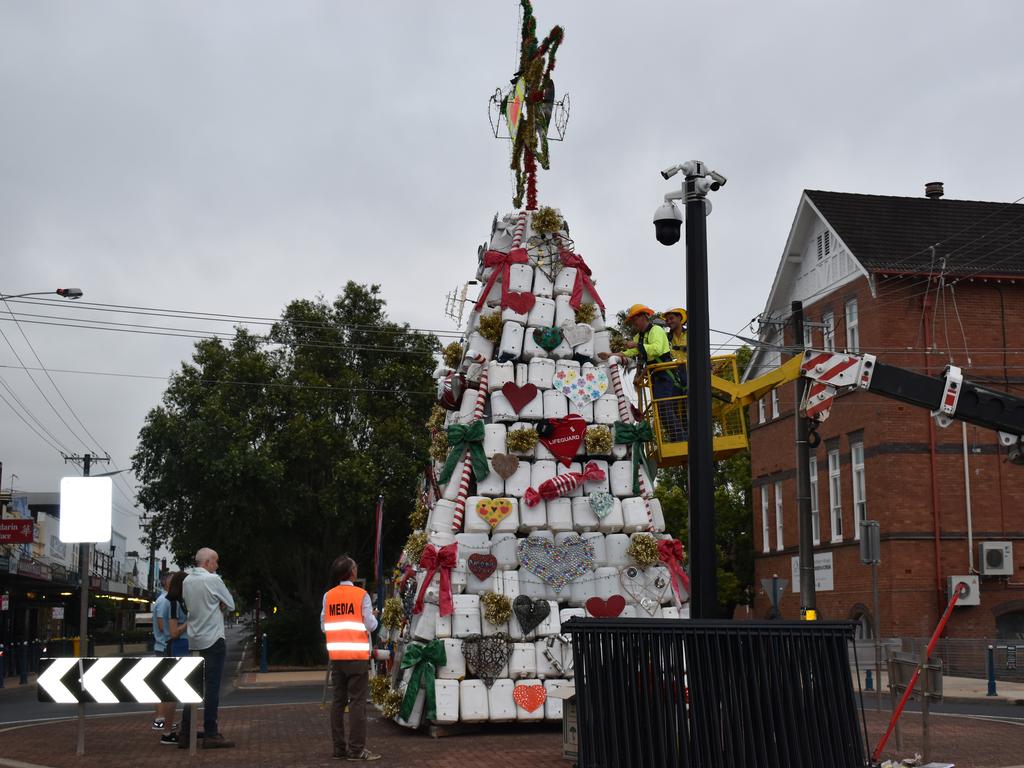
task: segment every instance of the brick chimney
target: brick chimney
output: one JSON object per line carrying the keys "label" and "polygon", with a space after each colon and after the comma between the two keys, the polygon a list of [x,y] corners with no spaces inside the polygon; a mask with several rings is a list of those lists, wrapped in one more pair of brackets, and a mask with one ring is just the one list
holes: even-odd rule
{"label": "brick chimney", "polygon": [[925,183],[925,196],[930,199],[938,199],[944,196],[944,187],[943,182],[939,181]]}

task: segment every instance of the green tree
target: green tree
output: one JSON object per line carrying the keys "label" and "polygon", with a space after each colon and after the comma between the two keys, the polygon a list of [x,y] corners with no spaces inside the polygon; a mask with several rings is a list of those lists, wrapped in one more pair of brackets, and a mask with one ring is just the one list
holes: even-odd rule
{"label": "green tree", "polygon": [[428,438],[423,427],[431,406],[437,339],[389,321],[378,287],[348,283],[334,302],[299,300],[290,303],[265,338],[239,328],[230,344],[214,339],[197,342],[192,359],[171,377],[160,405],[149,411],[132,464],[141,484],[138,498],[153,515],[150,531],[157,541],[167,541],[177,560],[186,563],[201,545],[217,548],[226,577],[240,594],[252,597],[257,589],[276,606],[299,608],[305,617],[318,612],[330,562],[342,551],[351,554],[362,566],[362,575],[371,577],[374,511],[378,494],[384,494],[386,563],[394,560],[405,538],[408,511],[427,454]]}

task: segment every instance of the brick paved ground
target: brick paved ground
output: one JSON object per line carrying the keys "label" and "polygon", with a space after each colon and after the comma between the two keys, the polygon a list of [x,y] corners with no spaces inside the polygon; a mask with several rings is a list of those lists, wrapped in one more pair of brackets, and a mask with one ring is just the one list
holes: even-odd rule
{"label": "brick paved ground", "polygon": [[[137,766],[160,768],[187,764],[245,768],[315,767],[345,764],[330,759],[327,713],[314,704],[271,707],[245,707],[222,710],[222,730],[239,745],[234,749],[201,752],[191,760],[185,751],[159,745],[147,715],[92,719],[87,723],[87,757],[79,758],[74,754],[76,727],[74,721],[0,730],[0,757],[55,768],[130,768]],[[381,720],[373,713],[369,730],[369,745],[386,756],[376,764],[385,768],[397,767],[462,768],[475,765],[497,768],[515,767],[560,768],[571,765],[561,759],[561,737],[556,726],[497,725],[484,727],[478,734],[434,739]],[[1020,725],[956,717],[932,716],[933,759],[955,762],[958,768],[999,768],[1024,763],[1024,731]],[[920,716],[909,714],[904,727],[905,749],[899,754],[891,750],[888,756],[904,757],[920,750]],[[867,720],[873,746],[888,721],[885,713],[867,712]]]}

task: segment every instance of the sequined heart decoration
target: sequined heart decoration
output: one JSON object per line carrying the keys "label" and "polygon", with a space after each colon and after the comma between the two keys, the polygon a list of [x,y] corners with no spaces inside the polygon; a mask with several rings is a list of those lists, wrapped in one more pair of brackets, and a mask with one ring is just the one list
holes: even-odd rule
{"label": "sequined heart decoration", "polygon": [[496,474],[504,480],[506,480],[514,474],[518,470],[520,462],[519,458],[512,455],[499,453],[494,455],[492,459],[492,465]]}
{"label": "sequined heart decoration", "polygon": [[497,633],[487,637],[477,634],[469,635],[463,639],[462,649],[468,670],[483,680],[486,687],[490,688],[496,679],[501,677],[510,658],[512,648],[509,636],[504,633]]}
{"label": "sequined heart decoration", "polygon": [[606,600],[599,597],[593,597],[587,600],[585,604],[586,611],[596,618],[614,618],[619,616],[625,608],[626,604],[625,598],[621,595],[616,594],[611,596]]}
{"label": "sequined heart decoration", "polygon": [[520,315],[526,315],[534,306],[536,302],[536,297],[533,293],[523,292],[510,292],[506,294],[502,306],[510,309]]}
{"label": "sequined heart decoration", "polygon": [[595,491],[589,495],[588,500],[592,511],[599,519],[603,519],[613,511],[614,507],[614,497],[609,493],[605,491]]}
{"label": "sequined heart decoration", "polygon": [[609,388],[609,378],[605,369],[589,367],[583,371],[565,367],[557,369],[553,377],[552,387],[566,396],[578,407],[582,407],[591,402],[598,400]]}
{"label": "sequined heart decoration", "polygon": [[476,512],[492,529],[496,526],[511,513],[513,506],[512,500],[508,498],[498,498],[494,499],[480,499],[476,505]]}
{"label": "sequined heart decoration", "polygon": [[535,385],[530,383],[520,386],[513,383],[507,383],[502,386],[501,391],[517,414],[538,396],[538,389]]}
{"label": "sequined heart decoration", "polygon": [[521,540],[518,545],[518,553],[521,566],[540,578],[558,594],[568,584],[594,568],[594,549],[592,544],[582,539],[577,535],[572,535],[557,546],[548,539],[537,537],[531,537]]}
{"label": "sequined heart decoration", "polygon": [[634,565],[620,569],[620,583],[627,595],[650,615],[655,615],[670,584],[668,574],[664,568],[656,567],[642,570]]}
{"label": "sequined heart decoration", "polygon": [[480,581],[485,581],[494,573],[497,568],[497,559],[493,554],[485,553],[472,553],[467,560],[467,566],[471,574]]}
{"label": "sequined heart decoration", "polygon": [[546,690],[542,684],[519,684],[514,687],[513,692],[513,698],[517,705],[528,712],[534,712],[542,706],[546,700],[547,696]]}
{"label": "sequined heart decoration", "polygon": [[558,327],[546,327],[544,328],[535,328],[533,331],[533,338],[537,345],[546,351],[550,352],[559,346],[563,339],[562,329]]}
{"label": "sequined heart decoration", "polygon": [[550,604],[545,600],[531,598],[525,595],[518,595],[513,602],[513,611],[522,629],[523,634],[526,635],[542,623],[550,613]]}

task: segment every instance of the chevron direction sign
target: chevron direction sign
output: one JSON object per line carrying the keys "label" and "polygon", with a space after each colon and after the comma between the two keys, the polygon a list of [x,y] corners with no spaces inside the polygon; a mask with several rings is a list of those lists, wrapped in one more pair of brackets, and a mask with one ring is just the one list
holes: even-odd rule
{"label": "chevron direction sign", "polygon": [[40,660],[40,672],[37,679],[38,701],[71,704],[90,702],[105,704],[174,702],[185,704],[203,702],[203,658],[198,656],[189,657],[94,658],[44,658]]}

